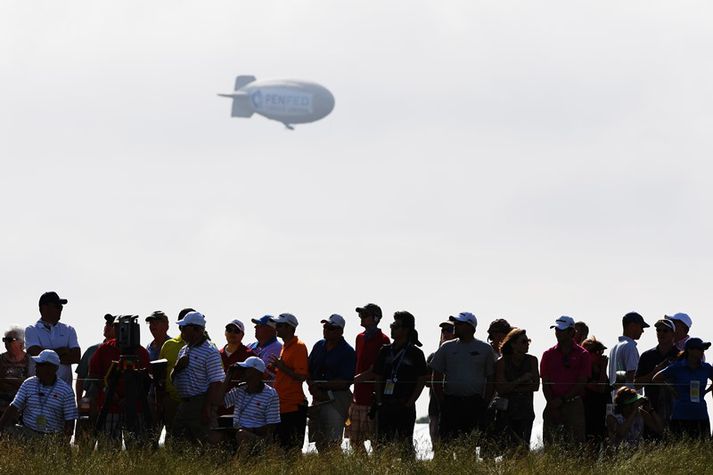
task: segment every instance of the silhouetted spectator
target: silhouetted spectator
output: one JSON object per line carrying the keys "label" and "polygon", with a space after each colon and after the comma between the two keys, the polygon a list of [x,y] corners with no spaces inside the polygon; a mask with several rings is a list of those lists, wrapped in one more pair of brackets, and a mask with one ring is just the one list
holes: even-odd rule
{"label": "silhouetted spectator", "polygon": [[[434,384],[438,384],[443,385],[443,381],[442,377],[437,383],[435,383],[433,370],[427,379],[426,386],[429,387],[429,404],[428,408],[429,426],[429,431],[433,448],[436,450],[436,446],[440,438],[439,434],[440,420],[440,413],[441,413],[439,400],[435,393]],[[454,325],[451,321],[439,323],[440,330],[439,347],[445,342],[455,338]],[[428,356],[427,361],[429,368],[435,354],[435,352]]]}
{"label": "silhouetted spectator", "polygon": [[498,429],[505,431],[506,443],[512,447],[521,447],[529,449],[532,427],[535,416],[533,402],[533,395],[539,388],[540,379],[537,358],[528,353],[530,341],[524,329],[514,328],[503,338],[500,349],[502,356],[495,364],[495,387],[498,395],[504,402],[497,415]]}
{"label": "silhouetted spectator", "polygon": [[612,444],[617,445],[623,444],[634,446],[641,442],[646,430],[653,433],[662,434],[663,430],[663,422],[651,406],[648,399],[638,394],[633,388],[621,387],[617,391],[614,401],[614,413],[606,416],[606,422],[609,438]]}
{"label": "silhouetted spectator", "polygon": [[591,361],[591,374],[587,382],[583,396],[585,412],[585,432],[587,440],[595,444],[602,443],[607,433],[606,420],[607,405],[611,403],[611,389],[607,373],[608,359],[604,352],[607,347],[594,337],[583,341],[581,346],[588,351]]}
{"label": "silhouetted spectator", "polygon": [[649,327],[641,315],[635,312],[629,312],[622,319],[623,335],[619,337],[617,344],[611,348],[609,356],[609,366],[608,371],[610,384],[616,389],[625,383],[628,387],[634,388],[634,381],[639,359],[639,354],[636,341],[640,338],[644,331],[644,329]]}
{"label": "silhouetted spectator", "polygon": [[651,382],[654,375],[674,362],[680,353],[675,345],[674,336],[675,326],[673,321],[668,319],[660,319],[655,324],[658,345],[641,354],[635,380],[636,385],[644,385],[644,393],[666,426],[670,420],[673,407],[673,391],[668,387],[662,387],[658,385],[646,385]]}
{"label": "silhouetted spectator", "polygon": [[709,380],[713,381],[713,366],[702,361],[703,352],[711,346],[711,342],[704,342],[699,338],[692,337],[686,341],[685,349],[676,361],[653,376],[653,382],[666,382],[672,385],[676,394],[670,424],[671,431],[678,436],[688,436],[693,438],[710,439],[710,425],[706,402],[704,398],[706,386]]}
{"label": "silhouetted spectator", "polygon": [[588,325],[583,321],[579,321],[575,323],[575,333],[574,338],[575,342],[581,346],[584,341],[588,338],[589,330]]}
{"label": "silhouetted spectator", "polygon": [[4,334],[3,341],[6,351],[0,354],[0,415],[4,412],[7,407],[13,400],[19,388],[28,375],[28,357],[24,349],[24,329],[18,326],[11,326]]}
{"label": "silhouetted spectator", "polygon": [[368,414],[374,401],[374,381],[376,376],[373,370],[380,349],[391,342],[378,326],[383,314],[381,308],[375,304],[370,303],[362,307],[355,308],[364,331],[358,334],[355,341],[356,363],[356,375],[354,379],[354,389],[353,400],[349,410],[349,419],[351,423],[347,428],[345,436],[349,438],[351,448],[356,451],[365,452],[364,441],[373,441],[375,433],[375,421]]}
{"label": "silhouetted spectator", "polygon": [[374,368],[377,379],[375,394],[377,409],[378,431],[378,441],[377,448],[386,443],[397,443],[403,447],[406,456],[410,458],[415,457],[413,437],[416,414],[415,404],[424,388],[428,370],[423,352],[418,347],[422,346],[415,328],[415,318],[410,312],[399,311],[394,314],[394,321],[390,326],[393,343],[382,347],[379,352]]}
{"label": "silhouetted spectator", "polygon": [[582,397],[585,385],[591,374],[591,365],[589,353],[583,348],[574,342],[574,320],[567,316],[562,316],[549,328],[554,328],[557,341],[557,345],[545,351],[542,357],[540,370],[543,386],[543,392],[547,402],[543,415],[543,441],[548,444],[554,441],[582,443],[585,439],[585,417]]}

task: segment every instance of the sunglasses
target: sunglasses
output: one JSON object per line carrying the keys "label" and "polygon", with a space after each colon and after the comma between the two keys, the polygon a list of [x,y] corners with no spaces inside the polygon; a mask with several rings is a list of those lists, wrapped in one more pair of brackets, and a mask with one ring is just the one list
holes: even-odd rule
{"label": "sunglasses", "polygon": [[234,326],[229,326],[225,328],[225,332],[228,333],[243,333],[240,329]]}
{"label": "sunglasses", "polygon": [[326,324],[323,327],[323,329],[329,331],[333,331],[341,328],[337,326]]}
{"label": "sunglasses", "polygon": [[11,342],[19,340],[19,338],[11,337],[5,337],[1,340],[6,343],[11,343]]}
{"label": "sunglasses", "polygon": [[454,327],[442,327],[441,332],[444,333],[453,333],[454,331]]}
{"label": "sunglasses", "polygon": [[396,329],[403,328],[403,325],[397,323],[394,323],[390,324],[390,326],[391,329]]}

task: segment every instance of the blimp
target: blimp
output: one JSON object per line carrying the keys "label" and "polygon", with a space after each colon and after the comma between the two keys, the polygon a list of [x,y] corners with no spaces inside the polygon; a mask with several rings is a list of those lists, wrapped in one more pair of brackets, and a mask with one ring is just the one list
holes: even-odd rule
{"label": "blimp", "polygon": [[310,123],[321,119],[330,114],[335,104],[335,99],[331,92],[323,86],[314,82],[300,80],[278,79],[257,81],[255,76],[240,75],[236,79],[233,93],[219,93],[218,96],[225,97],[232,99],[231,117],[239,117],[248,118],[255,114],[262,115],[268,119],[280,122],[290,130],[294,129],[293,124],[299,124]]}

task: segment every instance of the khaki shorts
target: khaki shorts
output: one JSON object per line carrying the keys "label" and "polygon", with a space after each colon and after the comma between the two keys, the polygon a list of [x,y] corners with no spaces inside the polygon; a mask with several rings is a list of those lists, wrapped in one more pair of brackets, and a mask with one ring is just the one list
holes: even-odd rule
{"label": "khaki shorts", "polygon": [[349,411],[349,418],[350,424],[346,426],[345,437],[350,439],[351,444],[359,443],[372,439],[375,433],[375,419],[368,418],[368,413],[370,410],[370,406],[351,404]]}

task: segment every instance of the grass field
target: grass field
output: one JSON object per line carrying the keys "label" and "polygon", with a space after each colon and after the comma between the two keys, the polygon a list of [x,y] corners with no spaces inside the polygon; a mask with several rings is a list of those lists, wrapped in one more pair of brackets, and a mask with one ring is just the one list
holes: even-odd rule
{"label": "grass field", "polygon": [[426,461],[400,460],[397,450],[393,449],[367,456],[338,453],[328,455],[308,454],[290,458],[277,451],[263,453],[259,456],[247,457],[234,456],[216,451],[201,452],[194,449],[175,450],[163,449],[153,452],[106,452],[96,451],[82,456],[74,449],[34,444],[22,445],[0,440],[0,472],[18,474],[175,474],[203,473],[210,474],[366,474],[442,474],[469,473],[500,474],[646,474],[710,473],[713,460],[710,444],[697,442],[668,445],[646,445],[638,448],[597,455],[580,450],[567,451],[557,448],[503,458],[500,462],[477,459],[469,443],[454,448],[451,454]]}

